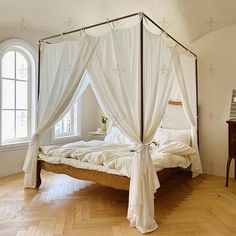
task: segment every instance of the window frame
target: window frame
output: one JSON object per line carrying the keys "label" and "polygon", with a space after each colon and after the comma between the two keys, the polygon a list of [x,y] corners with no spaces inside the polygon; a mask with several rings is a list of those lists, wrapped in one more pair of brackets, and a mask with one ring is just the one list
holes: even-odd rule
{"label": "window frame", "polygon": [[73,126],[72,129],[73,129],[71,133],[67,135],[67,134],[65,135],[55,136],[55,125],[51,128],[49,136],[49,143],[52,144],[57,144],[64,143],[68,142],[75,141],[81,138],[81,101],[80,99],[76,101],[76,103],[70,108],[72,109],[67,110],[64,115],[61,119],[66,115],[68,111],[72,110],[73,115],[72,116],[72,120],[74,121],[72,125]]}
{"label": "window frame", "polygon": [[[75,111],[76,113],[76,110],[73,105],[72,108],[68,110],[62,118],[53,126],[54,136],[55,139],[62,138],[70,137],[75,135],[76,131],[75,128],[76,130],[76,125],[74,121],[74,119],[76,116]],[[64,117],[70,112],[71,114],[71,132],[63,132],[57,135],[56,136],[55,128],[56,124],[62,120],[64,119]]]}
{"label": "window frame", "polygon": [[[29,66],[28,73],[27,86],[28,94],[27,103],[28,101],[27,108],[27,113],[29,121],[27,125],[27,138],[21,138],[13,139],[8,142],[2,143],[2,134],[0,131],[0,151],[19,149],[26,148],[30,140],[30,138],[36,126],[36,116],[37,82],[36,54],[34,48],[23,40],[11,39],[0,43],[0,61],[7,52],[12,51],[18,52],[24,56],[27,62],[28,68]],[[1,60],[0,63],[0,91],[2,91],[2,79],[14,81],[16,85],[16,81],[25,81],[23,80],[17,80],[15,75],[15,79],[6,78],[2,77],[1,70]],[[1,132],[2,120],[2,96],[0,96],[0,130]],[[8,109],[15,111],[22,109],[12,109]],[[16,70],[15,73],[16,76]]]}
{"label": "window frame", "polygon": [[[9,52],[14,51],[15,61],[14,65],[15,71],[14,79],[0,76],[1,79],[0,84],[1,90],[2,92],[2,84],[3,80],[5,80],[14,81],[15,89],[15,94],[14,109],[3,109],[2,106],[2,102],[1,100],[0,109],[1,109],[0,113],[1,115],[4,110],[14,111],[14,115],[15,121],[14,126],[15,124],[14,131],[16,134],[16,112],[22,110],[27,111],[27,118],[30,121],[31,117],[31,112],[32,108],[31,103],[31,93],[32,95],[31,88],[31,64],[30,59],[29,59],[27,54],[22,50],[14,46],[8,48],[7,49],[0,58],[0,74],[1,76],[1,61],[4,56]],[[27,108],[25,109],[17,109],[16,106],[16,82],[18,81],[27,83]],[[28,78],[26,81],[22,80],[16,79],[16,54],[17,52],[24,56],[26,60],[27,64],[27,73]],[[1,140],[1,145],[10,144],[20,143],[29,141],[31,133],[31,123],[32,122],[27,122],[27,137],[19,138],[8,139],[5,143],[2,139],[2,133],[0,138]],[[3,126],[1,122],[0,127]]]}

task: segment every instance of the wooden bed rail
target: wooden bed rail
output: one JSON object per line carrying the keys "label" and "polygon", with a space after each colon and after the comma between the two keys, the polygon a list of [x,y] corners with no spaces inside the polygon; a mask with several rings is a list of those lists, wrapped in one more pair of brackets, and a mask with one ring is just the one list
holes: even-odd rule
{"label": "wooden bed rail", "polygon": [[[53,164],[42,160],[38,160],[37,165],[37,177],[36,188],[39,188],[42,182],[40,173],[42,169],[48,171],[59,174],[65,174],[74,178],[81,180],[95,181],[97,183],[105,186],[110,187],[121,190],[129,190],[129,185],[130,181],[129,177],[116,175],[94,170],[82,169],[71,166],[64,164]],[[177,171],[181,171],[181,168],[167,168],[169,169],[164,169],[159,172],[157,172],[160,183],[161,182],[168,178],[173,174],[179,172]]]}

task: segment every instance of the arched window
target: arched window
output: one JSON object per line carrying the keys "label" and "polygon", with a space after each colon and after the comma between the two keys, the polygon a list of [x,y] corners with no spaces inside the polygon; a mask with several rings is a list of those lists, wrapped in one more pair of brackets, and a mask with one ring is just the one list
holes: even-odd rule
{"label": "arched window", "polygon": [[20,44],[11,42],[12,43],[6,45],[1,51],[0,58],[0,71],[1,105],[0,103],[1,111],[1,123],[0,121],[1,129],[1,144],[18,143],[28,141],[31,135],[32,129],[33,128],[32,121],[32,111],[33,113],[32,104],[33,99],[32,95],[33,94],[32,85],[34,84],[35,74],[35,65],[32,54],[24,45],[25,44],[21,42]]}

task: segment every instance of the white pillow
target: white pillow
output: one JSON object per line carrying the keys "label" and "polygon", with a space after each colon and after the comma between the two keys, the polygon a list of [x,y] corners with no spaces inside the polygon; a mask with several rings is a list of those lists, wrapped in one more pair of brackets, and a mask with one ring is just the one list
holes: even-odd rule
{"label": "white pillow", "polygon": [[162,145],[165,141],[169,140],[172,141],[176,141],[184,143],[188,145],[190,145],[191,141],[191,130],[187,129],[188,130],[178,130],[170,129],[158,128],[156,133],[154,137],[154,140],[158,140]]}
{"label": "white pillow", "polygon": [[132,142],[125,136],[124,136],[118,128],[113,126],[111,129],[111,130],[106,136],[104,141],[107,142],[114,144],[132,144]]}

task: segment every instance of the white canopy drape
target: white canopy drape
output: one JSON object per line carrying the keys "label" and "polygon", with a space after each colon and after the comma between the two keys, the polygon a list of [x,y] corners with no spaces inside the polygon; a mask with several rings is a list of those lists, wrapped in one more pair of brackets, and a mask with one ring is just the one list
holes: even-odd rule
{"label": "white canopy drape", "polygon": [[80,82],[86,67],[91,77],[90,82],[99,103],[115,125],[137,145],[131,171],[128,217],[131,224],[143,233],[154,231],[157,227],[154,217],[154,193],[160,185],[152,163],[147,145],[151,141],[162,118],[167,105],[170,92],[176,73],[182,92],[182,98],[188,101],[183,104],[194,132],[196,127],[192,119],[191,110],[189,106],[188,97],[185,93],[184,81],[176,52],[167,46],[161,36],[155,35],[144,28],[144,91],[144,123],[143,144],[140,138],[141,124],[141,111],[140,107],[141,85],[140,73],[141,69],[140,58],[140,24],[124,29],[111,30],[106,34],[97,38],[84,35],[75,42],[66,42],[58,44],[47,45],[43,57],[38,117],[38,128],[30,143],[24,166],[25,176],[25,187],[31,187],[35,186],[36,174],[37,154],[40,143],[41,135],[58,120],[74,97],[76,93],[81,94],[81,90],[87,85],[88,81]]}
{"label": "white canopy drape", "polygon": [[[140,29],[139,25],[136,26],[128,29],[118,30],[112,30],[107,34],[100,38],[91,61],[88,66],[88,70],[91,77],[92,86],[98,99],[104,110],[122,132],[137,144],[136,154],[134,158],[131,173],[128,218],[133,226],[137,227],[142,232],[149,232],[156,229],[157,225],[154,219],[154,193],[159,186],[159,183],[146,145],[151,141],[160,122],[164,113],[174,76],[174,70],[170,52],[168,48],[160,36],[154,35],[145,30],[144,47],[144,101],[145,105],[144,118],[144,145],[140,139],[140,102],[140,85],[140,40],[139,42]],[[169,70],[167,74],[160,69],[166,66]],[[150,63],[150,56],[152,63]]]}
{"label": "white canopy drape", "polygon": [[60,117],[68,106],[78,87],[81,79],[87,66],[87,64],[91,56],[98,39],[82,35],[78,41],[74,42],[66,42],[55,44],[45,45],[41,75],[41,81],[40,94],[38,106],[38,127],[30,142],[27,153],[23,169],[25,173],[24,186],[27,187],[34,187],[36,183],[37,156],[42,134],[52,126]]}
{"label": "white canopy drape", "polygon": [[176,74],[177,79],[180,91],[181,99],[186,116],[191,126],[192,140],[192,145],[196,152],[196,158],[193,162],[191,166],[191,169],[193,173],[193,177],[194,177],[202,173],[202,166],[198,147],[197,136],[197,124],[196,124],[192,109],[188,95],[184,78],[183,72],[180,61],[180,57],[176,46],[170,48],[175,68]]}

